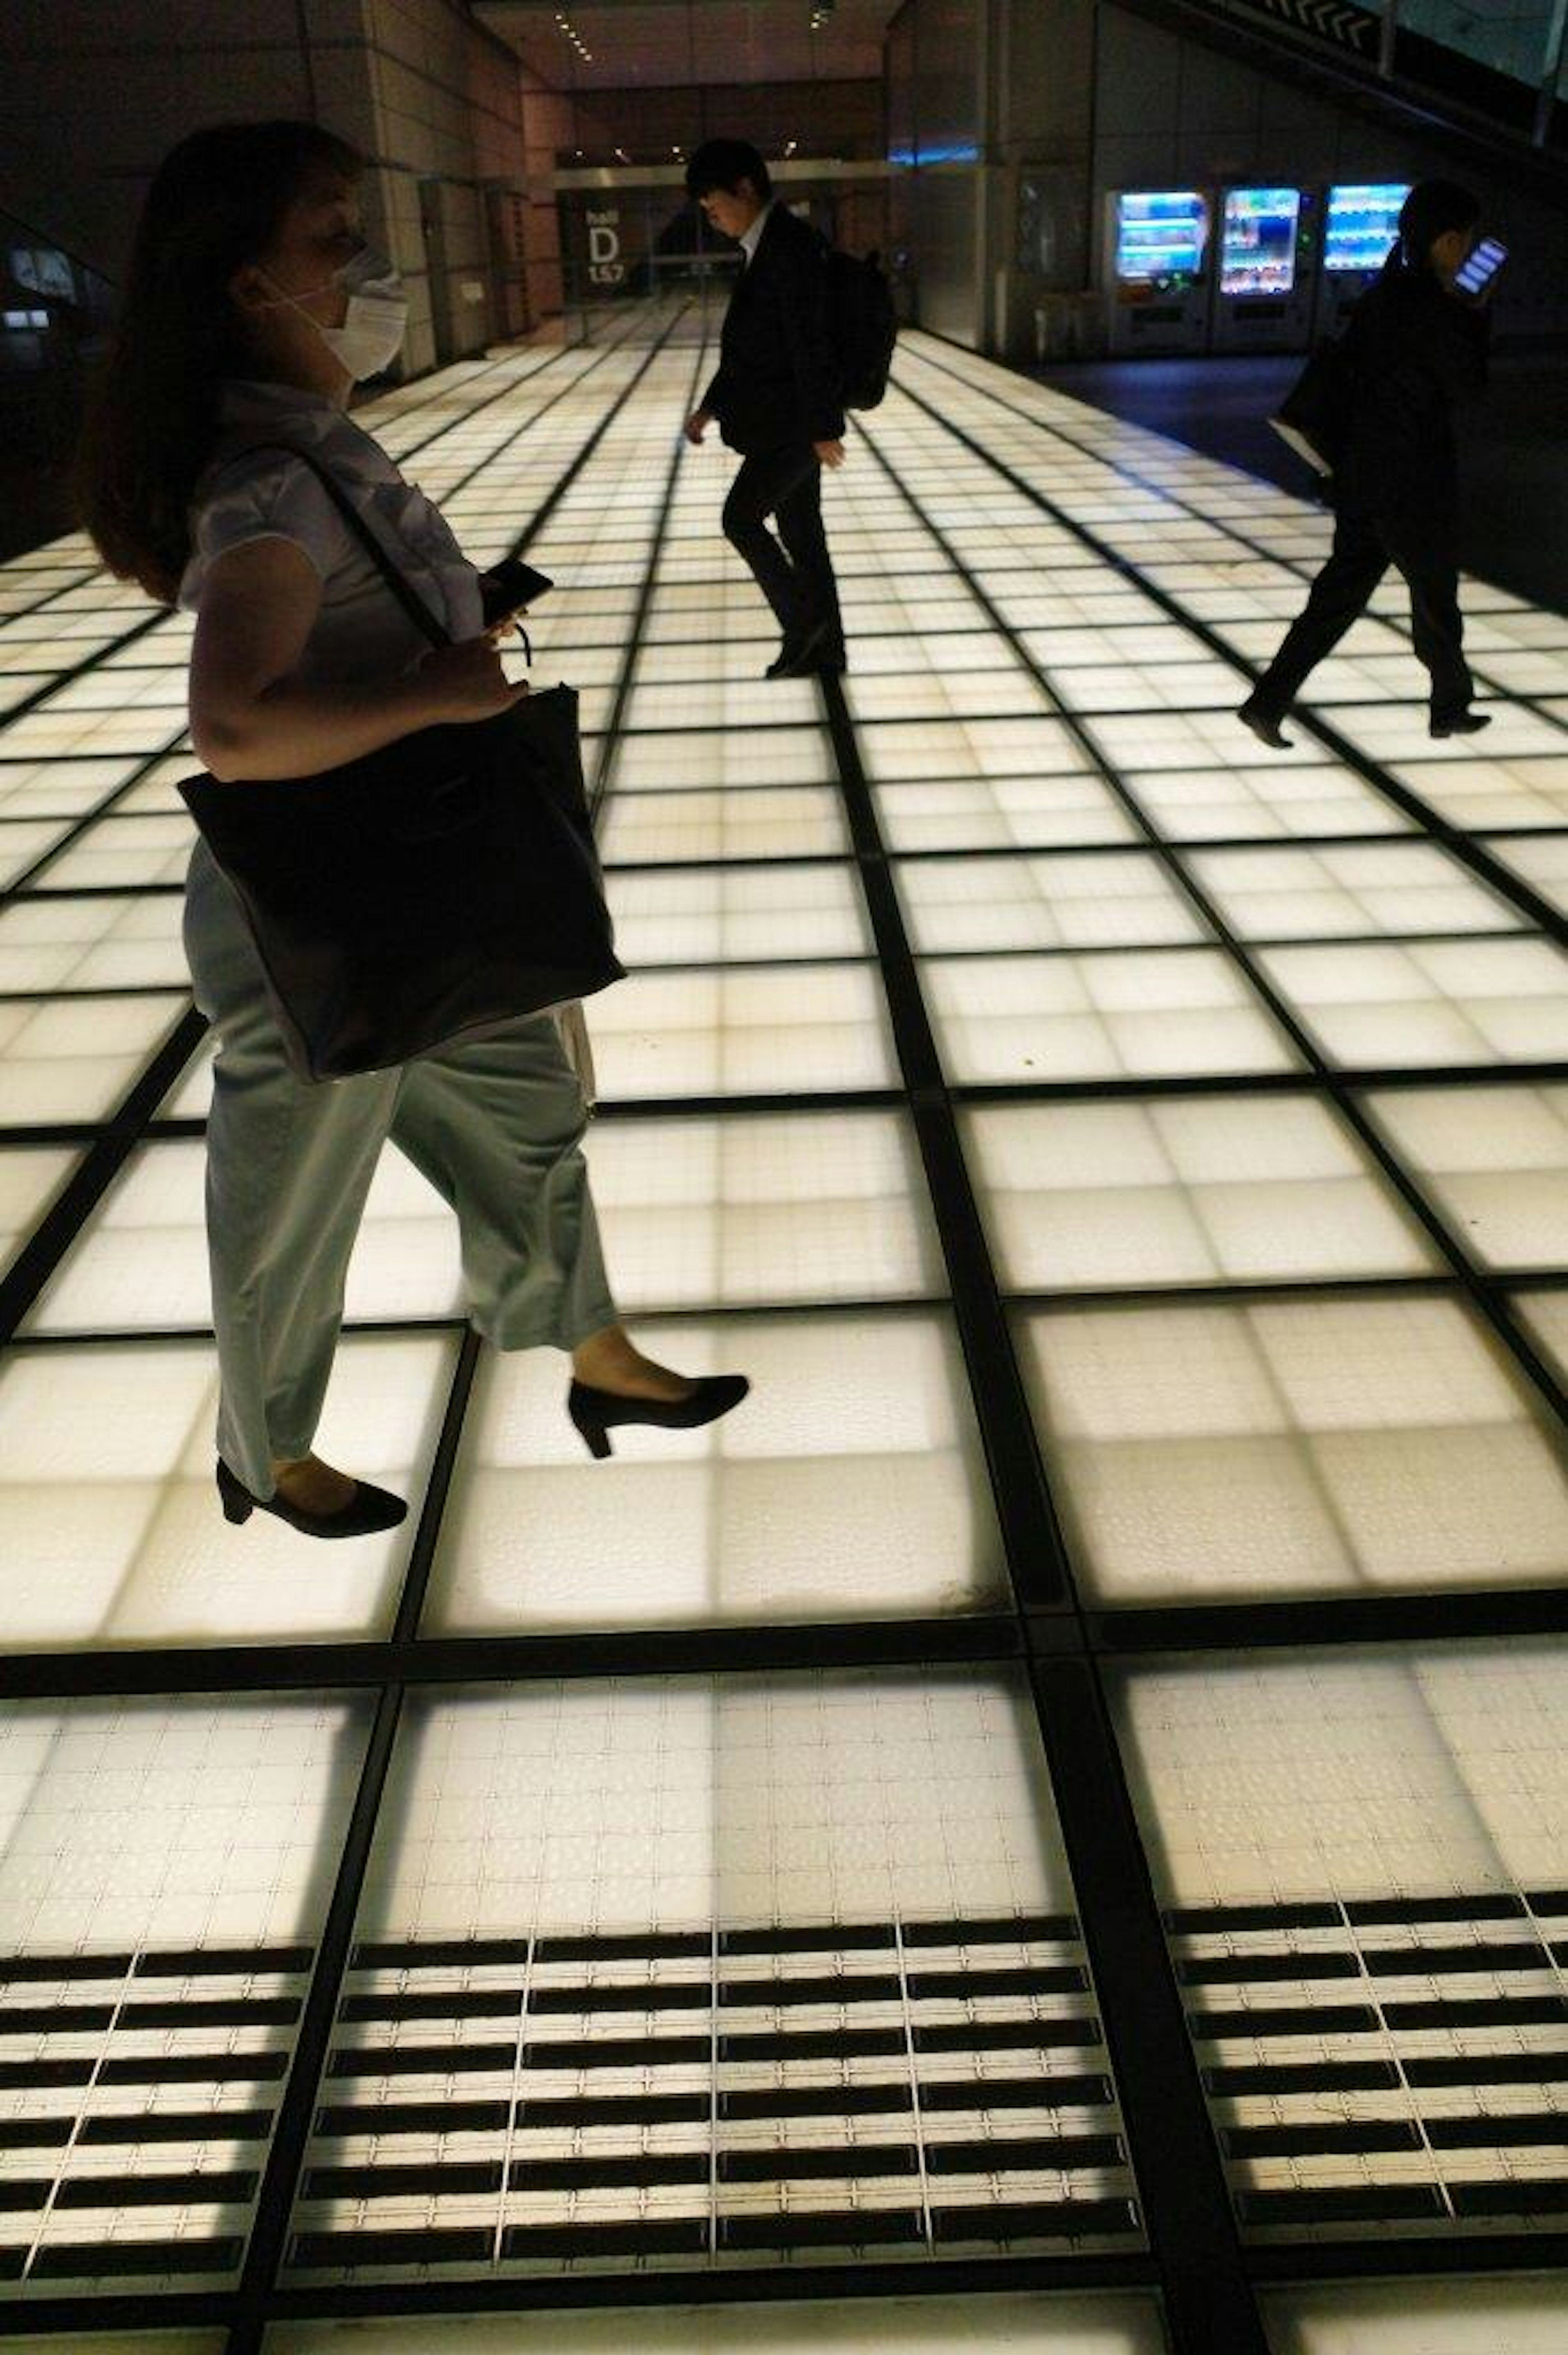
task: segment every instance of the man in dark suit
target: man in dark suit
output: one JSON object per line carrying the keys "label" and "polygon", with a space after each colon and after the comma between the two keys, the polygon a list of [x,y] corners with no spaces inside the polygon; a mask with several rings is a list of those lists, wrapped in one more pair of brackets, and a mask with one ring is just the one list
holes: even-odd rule
{"label": "man in dark suit", "polygon": [[1472,682],[1462,651],[1462,623],[1457,593],[1458,471],[1453,410],[1484,383],[1489,322],[1480,303],[1455,288],[1455,277],[1474,247],[1480,206],[1470,191],[1437,179],[1413,187],[1401,212],[1401,235],[1379,278],[1355,306],[1346,336],[1351,399],[1344,449],[1336,457],[1330,489],[1337,519],[1332,552],[1313,585],[1308,603],[1238,715],[1265,745],[1288,748],[1279,724],[1308,674],[1359,617],[1392,562],[1409,588],[1414,649],[1430,679],[1430,734],[1437,738],[1475,733],[1489,724],[1489,716],[1469,709]]}
{"label": "man in dark suit", "polygon": [[715,139],[698,147],[686,169],[686,186],[713,226],[741,243],[744,264],[724,322],[719,368],[683,430],[694,443],[715,419],[726,445],[741,453],[742,464],[724,508],[724,528],[768,598],[783,633],[780,653],[766,674],[772,678],[844,670],[843,626],[821,512],[821,470],[842,465],[844,418],[840,371],[829,325],[827,246],[817,232],[777,200],[763,157],[747,143]]}

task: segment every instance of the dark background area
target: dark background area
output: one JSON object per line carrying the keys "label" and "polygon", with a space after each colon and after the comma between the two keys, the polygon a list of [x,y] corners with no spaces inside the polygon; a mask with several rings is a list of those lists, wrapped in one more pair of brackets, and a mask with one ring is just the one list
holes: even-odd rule
{"label": "dark background area", "polygon": [[[1568,357],[1534,355],[1494,358],[1489,390],[1462,423],[1463,566],[1529,601],[1568,611]],[[1163,433],[1300,495],[1311,493],[1314,479],[1266,421],[1303,365],[1298,356],[1067,363],[1029,373],[1065,394]]]}

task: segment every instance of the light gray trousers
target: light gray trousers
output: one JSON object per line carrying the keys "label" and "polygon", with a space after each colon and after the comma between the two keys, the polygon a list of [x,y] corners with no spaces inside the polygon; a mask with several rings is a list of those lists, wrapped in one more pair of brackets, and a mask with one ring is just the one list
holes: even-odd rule
{"label": "light gray trousers", "polygon": [[464,1274],[473,1323],[500,1349],[551,1344],[565,1350],[618,1318],[606,1277],[580,1140],[587,1122],[581,1088],[549,1015],[523,1018],[502,1032],[387,1071],[322,1084],[302,1083],[291,1073],[239,902],[204,847],[197,845],[187,878],[185,937],[197,1004],[217,1035],[215,1091],[207,1134],[207,1212],[214,1315],[221,1378],[217,1451],[256,1497],[273,1493],[272,1462],[309,1454],[328,1382],[341,1322],[347,1266],[381,1146],[389,1136],[450,1204],[459,1218]]}

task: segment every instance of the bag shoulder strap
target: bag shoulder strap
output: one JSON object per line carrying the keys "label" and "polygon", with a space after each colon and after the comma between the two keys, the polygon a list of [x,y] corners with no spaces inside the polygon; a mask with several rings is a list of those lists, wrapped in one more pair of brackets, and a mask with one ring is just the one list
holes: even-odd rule
{"label": "bag shoulder strap", "polygon": [[363,546],[389,591],[422,634],[436,646],[452,644],[450,636],[397,567],[331,469],[301,446],[281,440],[249,444],[226,454],[225,464],[262,451],[276,450],[297,460],[313,473],[355,539]]}

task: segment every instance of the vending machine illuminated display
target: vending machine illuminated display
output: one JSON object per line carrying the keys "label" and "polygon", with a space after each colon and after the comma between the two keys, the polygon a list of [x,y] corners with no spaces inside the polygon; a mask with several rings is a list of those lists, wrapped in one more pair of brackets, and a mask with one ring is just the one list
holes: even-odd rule
{"label": "vending machine illuminated display", "polygon": [[1239,186],[1226,190],[1222,208],[1219,263],[1213,339],[1215,349],[1304,349],[1310,339],[1317,203],[1314,192],[1292,186]]}
{"label": "vending machine illuminated display", "polygon": [[1128,284],[1166,286],[1198,274],[1202,266],[1208,227],[1208,208],[1202,195],[1192,191],[1124,194],[1118,199],[1116,269],[1118,281]]}
{"label": "vending machine illuminated display", "polygon": [[1225,195],[1223,219],[1220,289],[1224,295],[1245,297],[1287,295],[1293,291],[1297,274],[1297,241],[1303,194],[1298,187],[1234,188]]}
{"label": "vending machine illuminated display", "polygon": [[1192,189],[1149,192],[1121,192],[1109,198],[1106,281],[1109,297],[1111,348],[1120,351],[1175,351],[1202,349],[1206,339],[1210,207],[1205,194]]}
{"label": "vending machine illuminated display", "polygon": [[1328,192],[1320,278],[1319,325],[1326,332],[1338,333],[1351,304],[1372,283],[1397,240],[1400,210],[1409,191],[1408,184],[1351,184],[1332,186]]}
{"label": "vending machine illuminated display", "polygon": [[1338,185],[1330,188],[1325,231],[1323,266],[1329,273],[1355,273],[1368,278],[1379,272],[1399,234],[1399,214],[1409,190],[1408,184]]}

